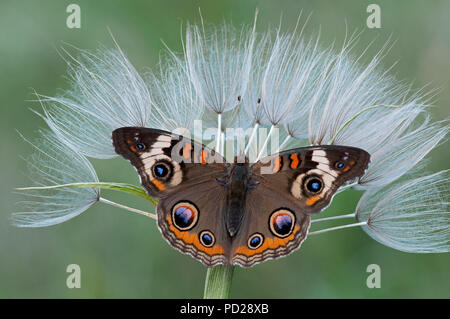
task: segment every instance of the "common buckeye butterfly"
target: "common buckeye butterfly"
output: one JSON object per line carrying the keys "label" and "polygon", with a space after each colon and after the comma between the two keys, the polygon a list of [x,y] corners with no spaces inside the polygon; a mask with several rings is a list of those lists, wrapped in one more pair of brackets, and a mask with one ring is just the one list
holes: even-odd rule
{"label": "common buckeye butterfly", "polygon": [[156,210],[159,230],[171,246],[209,266],[220,264],[237,264],[243,267],[251,267],[256,263],[285,256],[297,249],[306,238],[310,224],[310,214],[318,213],[327,206],[338,189],[346,182],[362,175],[369,163],[370,155],[364,150],[353,147],[328,145],[297,148],[266,157],[251,165],[247,162],[241,163],[227,163],[220,154],[193,140],[162,130],[138,127],[123,127],[114,131],[112,135],[115,151],[130,161],[137,170],[143,185],[151,197],[159,198]]}

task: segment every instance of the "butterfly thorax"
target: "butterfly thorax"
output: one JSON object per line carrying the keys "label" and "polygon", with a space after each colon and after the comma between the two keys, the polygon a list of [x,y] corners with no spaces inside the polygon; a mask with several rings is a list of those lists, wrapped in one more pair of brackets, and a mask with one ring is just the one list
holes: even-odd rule
{"label": "butterfly thorax", "polygon": [[234,164],[230,165],[226,178],[226,182],[222,184],[226,189],[226,194],[227,208],[224,215],[226,228],[230,236],[233,237],[238,231],[244,215],[244,210],[247,192],[248,189],[251,188],[254,183],[252,180],[252,174],[249,165],[245,163],[238,164]]}

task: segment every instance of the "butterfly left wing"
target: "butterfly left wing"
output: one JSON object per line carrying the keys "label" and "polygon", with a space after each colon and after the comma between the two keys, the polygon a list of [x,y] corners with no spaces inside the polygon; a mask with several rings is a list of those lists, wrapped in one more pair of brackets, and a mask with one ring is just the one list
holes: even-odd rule
{"label": "butterfly left wing", "polygon": [[138,172],[142,183],[149,195],[159,199],[156,209],[159,229],[166,240],[172,247],[195,258],[207,266],[227,263],[230,243],[224,224],[220,222],[226,205],[224,188],[217,182],[215,178],[223,177],[229,164],[221,156],[205,146],[190,139],[184,138],[172,133],[156,129],[136,127],[124,127],[113,131],[113,142],[116,152],[129,160]]}
{"label": "butterfly left wing", "polygon": [[286,151],[265,158],[251,166],[253,173],[258,183],[271,190],[287,201],[293,201],[302,207],[302,212],[309,214],[318,213],[327,206],[338,189],[346,182],[362,176],[370,160],[370,155],[365,151],[355,147],[331,145],[322,145],[295,149]]}

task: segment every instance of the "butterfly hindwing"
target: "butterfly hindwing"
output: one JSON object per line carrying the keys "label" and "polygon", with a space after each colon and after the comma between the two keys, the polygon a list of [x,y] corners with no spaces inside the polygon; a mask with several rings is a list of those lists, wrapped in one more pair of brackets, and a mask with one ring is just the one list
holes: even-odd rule
{"label": "butterfly hindwing", "polygon": [[245,208],[246,212],[237,236],[233,240],[230,264],[238,264],[243,267],[250,267],[257,263],[263,262],[268,259],[275,259],[289,254],[300,247],[301,243],[306,239],[310,224],[310,216],[304,213],[301,206],[294,201],[287,201],[277,193],[263,185],[259,185],[254,189],[248,191]]}
{"label": "butterfly hindwing", "polygon": [[170,245],[180,251],[193,257],[209,267],[219,264],[226,264],[230,250],[231,241],[220,217],[224,214],[226,207],[225,193],[219,184],[213,180],[202,183],[190,188],[185,189],[159,201],[157,206],[158,226],[163,236]]}

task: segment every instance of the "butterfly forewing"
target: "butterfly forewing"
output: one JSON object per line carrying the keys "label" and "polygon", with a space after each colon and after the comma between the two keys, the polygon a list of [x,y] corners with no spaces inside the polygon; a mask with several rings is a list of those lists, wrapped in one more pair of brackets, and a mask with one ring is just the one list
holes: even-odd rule
{"label": "butterfly forewing", "polygon": [[117,153],[128,159],[137,170],[142,184],[152,197],[161,198],[167,196],[173,192],[202,182],[210,181],[223,175],[228,165],[220,154],[193,140],[166,131],[154,129],[137,127],[124,127],[114,131],[112,137],[114,146]]}
{"label": "butterfly forewing", "polygon": [[280,194],[286,201],[294,201],[303,208],[304,213],[318,213],[327,206],[338,189],[345,183],[361,176],[367,167],[371,156],[366,151],[354,147],[329,145],[331,146],[316,146],[294,149],[264,158],[251,166],[257,181],[269,189]]}

